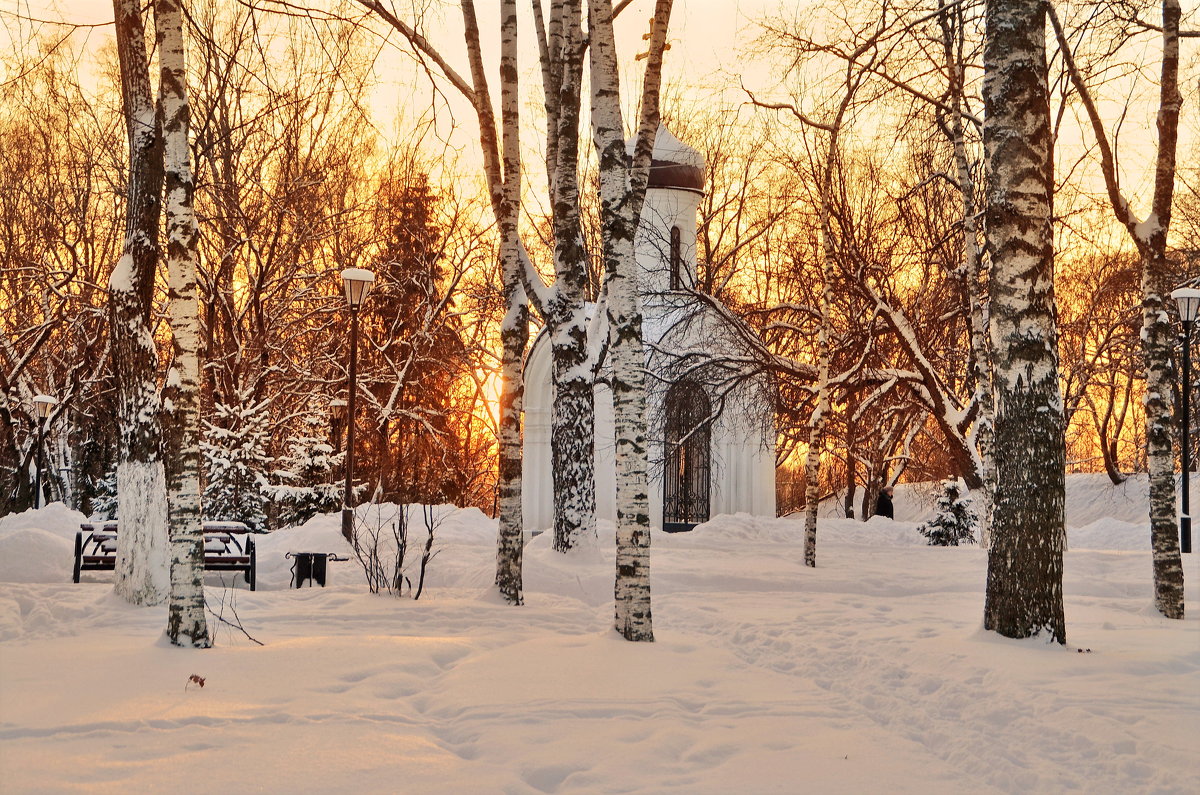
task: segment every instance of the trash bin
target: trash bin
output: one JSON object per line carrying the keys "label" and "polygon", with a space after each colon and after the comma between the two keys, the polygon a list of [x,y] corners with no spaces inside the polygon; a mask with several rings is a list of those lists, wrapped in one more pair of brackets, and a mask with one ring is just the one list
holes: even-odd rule
{"label": "trash bin", "polygon": [[302,588],[307,581],[310,585],[315,582],[322,587],[326,585],[327,557],[326,553],[299,552],[297,553],[289,553],[289,557],[294,558],[292,584],[293,588]]}
{"label": "trash bin", "polygon": [[327,566],[328,561],[348,561],[348,557],[339,556],[335,553],[299,552],[288,552],[285,557],[294,559],[295,561],[292,567],[292,588],[302,588],[306,582],[311,586],[314,582],[321,587],[326,586]]}

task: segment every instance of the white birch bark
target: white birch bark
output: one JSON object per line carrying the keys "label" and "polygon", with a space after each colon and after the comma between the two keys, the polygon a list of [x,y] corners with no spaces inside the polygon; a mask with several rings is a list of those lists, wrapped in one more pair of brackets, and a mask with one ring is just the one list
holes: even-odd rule
{"label": "white birch bark", "polygon": [[806,567],[816,567],[816,540],[819,499],[820,456],[825,428],[831,408],[830,359],[830,314],[833,301],[833,282],[837,265],[836,240],[832,225],[832,197],[834,174],[840,163],[840,135],[844,119],[861,81],[861,74],[856,73],[858,57],[867,49],[865,45],[847,58],[843,93],[836,111],[828,123],[815,121],[794,110],[796,116],[805,125],[825,132],[828,136],[824,161],[818,168],[820,179],[818,192],[820,238],[822,249],[822,287],[817,352],[817,393],[816,404],[810,421],[808,450],[805,459],[806,488],[804,557]]}
{"label": "white birch bark", "polygon": [[518,232],[521,177],[520,158],[518,76],[516,63],[517,27],[515,1],[506,0],[500,5],[502,41],[501,85],[502,95],[502,141],[497,141],[496,125],[483,64],[479,29],[473,0],[460,0],[472,80],[469,85],[439,58],[435,58],[449,77],[473,104],[479,124],[485,174],[501,240],[501,271],[507,310],[501,331],[502,351],[502,375],[498,443],[498,493],[499,521],[496,584],[503,598],[512,605],[523,605],[522,564],[523,535],[521,462],[524,353],[528,335],[528,307],[523,285],[524,260]]}
{"label": "white birch bark", "polygon": [[988,250],[993,270],[990,322],[996,397],[995,437],[998,472],[992,543],[989,550],[984,626],[1013,639],[1040,635],[1064,645],[1066,638],[1062,591],[1065,487],[1064,417],[1058,375],[1057,329],[1053,285],[1052,199],[1053,195],[1052,142],[1045,42],[1045,6],[1042,0],[987,0],[984,60],[984,146],[989,175],[986,216]]}
{"label": "white birch bark", "polygon": [[593,137],[600,164],[601,223],[610,343],[615,434],[617,526],[616,530],[615,627],[628,641],[653,641],[649,568],[650,536],[644,379],[645,357],[642,341],[642,317],[633,244],[647,185],[654,139],[659,125],[658,99],[661,82],[661,65],[672,0],[657,0],[642,95],[641,116],[632,165],[624,141],[611,0],[588,0],[589,20]]}
{"label": "white birch bark", "polygon": [[120,523],[114,589],[120,597],[138,606],[162,603],[168,592],[168,555],[166,485],[161,451],[160,404],[156,382],[157,356],[150,328],[150,312],[158,254],[158,230],[162,176],[162,149],[151,88],[144,26],[138,0],[114,0],[115,24],[129,152],[129,171],[124,250],[110,277],[110,315],[112,330],[112,355],[116,377],[119,433],[117,484]]}
{"label": "white birch bark", "polygon": [[555,281],[548,300],[540,309],[550,333],[553,383],[555,394],[551,419],[552,476],[554,496],[554,549],[565,552],[577,545],[579,538],[596,537],[595,514],[594,434],[595,424],[593,363],[589,343],[589,323],[584,302],[588,292],[588,257],[581,230],[578,179],[578,156],[583,54],[582,6],[579,0],[557,0],[551,5],[551,31],[541,37],[544,74],[548,133],[553,160],[549,162],[554,248]]}
{"label": "white birch bark", "polygon": [[523,392],[524,349],[528,333],[528,310],[520,284],[521,261],[517,222],[520,205],[521,179],[517,56],[518,32],[515,0],[502,0],[500,9],[501,47],[500,65],[502,133],[503,185],[495,213],[501,230],[501,262],[505,295],[508,308],[502,327],[502,383],[499,424],[499,523],[496,584],[503,598],[512,605],[523,605],[523,582],[522,571],[523,535],[521,477],[522,460],[521,415]]}
{"label": "white birch bark", "polygon": [[168,511],[171,551],[167,635],[173,645],[208,649],[211,644],[205,616],[201,478],[200,424],[199,405],[201,381],[199,354],[200,330],[197,288],[198,230],[193,207],[194,185],[189,146],[190,108],[187,96],[183,13],[179,0],[155,0],[155,20],[160,62],[160,101],[164,156],[169,319],[172,330],[178,388],[175,392],[172,427],[166,432],[167,450],[173,465],[168,470]]}
{"label": "white birch bark", "polygon": [[818,368],[816,404],[810,421],[808,447],[805,458],[805,496],[804,561],[806,566],[815,568],[821,451],[824,443],[824,433],[830,411],[830,310],[833,302],[832,287],[835,270],[835,244],[831,226],[829,199],[838,143],[839,120],[831,132],[821,188],[820,207],[820,232],[823,250],[822,287],[817,347]]}
{"label": "white birch bark", "polygon": [[968,313],[970,365],[974,389],[972,402],[977,413],[974,435],[980,461],[981,488],[976,489],[981,546],[986,549],[989,545],[996,477],[996,464],[994,456],[994,401],[989,353],[987,347],[987,274],[979,244],[979,231],[976,216],[976,187],[966,145],[965,106],[965,65],[960,47],[965,33],[961,6],[947,7],[945,0],[939,0],[939,19],[947,75],[950,112],[947,119],[957,175],[957,185],[961,196],[963,220],[963,239],[961,273]]}
{"label": "white birch bark", "polygon": [[1181,6],[1178,0],[1162,0],[1162,57],[1157,125],[1158,137],[1151,214],[1145,221],[1138,218],[1119,187],[1115,154],[1094,101],[1075,63],[1062,26],[1052,7],[1048,11],[1070,76],[1091,123],[1101,158],[1101,167],[1113,213],[1126,228],[1138,250],[1141,262],[1142,308],[1142,350],[1145,372],[1145,393],[1146,435],[1153,570],[1156,608],[1166,617],[1184,619],[1184,580],[1178,531],[1172,426],[1175,376],[1172,357],[1173,332],[1170,307],[1170,271],[1167,260],[1167,245],[1172,211],[1181,98],[1178,81]]}

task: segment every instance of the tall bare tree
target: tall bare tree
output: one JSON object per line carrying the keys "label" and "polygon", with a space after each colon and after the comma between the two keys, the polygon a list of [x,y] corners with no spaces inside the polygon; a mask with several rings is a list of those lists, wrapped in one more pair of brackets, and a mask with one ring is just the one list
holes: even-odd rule
{"label": "tall bare tree", "polygon": [[543,19],[541,2],[533,2],[541,61],[546,122],[546,159],[549,178],[554,249],[554,282],[545,290],[540,283],[526,289],[546,324],[550,342],[554,396],[551,424],[551,449],[554,504],[554,548],[563,552],[575,546],[581,537],[595,536],[595,508],[594,438],[595,420],[594,394],[596,358],[585,301],[591,296],[589,257],[582,233],[579,180],[579,145],[583,65],[587,41],[582,27],[582,0],[553,0],[548,21]]}
{"label": "tall bare tree", "polygon": [[155,276],[159,257],[158,229],[163,179],[163,150],[150,79],[145,26],[138,0],[114,0],[115,24],[129,152],[125,242],[122,254],[109,280],[113,362],[116,379],[120,441],[117,465],[117,484],[121,525],[118,541],[115,592],[133,604],[146,605],[161,603],[169,591],[166,485],[161,449],[160,404],[157,382],[157,355],[150,325]]}
{"label": "tall bare tree", "polygon": [[0,304],[7,308],[0,316],[0,515],[32,507],[38,421],[31,399],[40,392],[57,397],[58,405],[44,424],[45,463],[41,480],[51,499],[62,498],[72,507],[89,513],[97,484],[109,471],[116,440],[108,347],[107,292],[103,286],[122,245],[121,208],[116,162],[124,157],[125,137],[117,106],[90,99],[77,77],[69,52],[56,48],[59,39],[28,38],[3,59],[5,91],[0,102]]}
{"label": "tall bare tree", "polygon": [[165,444],[171,464],[167,469],[168,510],[171,554],[167,636],[174,645],[206,648],[211,645],[205,614],[203,576],[204,572],[201,491],[200,411],[201,371],[199,353],[201,331],[197,293],[198,230],[194,210],[194,181],[189,138],[190,106],[188,101],[183,9],[179,0],[156,0],[154,14],[160,62],[160,101],[165,173],[164,198],[169,310],[175,359],[171,374],[173,407]]}
{"label": "tall bare tree", "polygon": [[[522,458],[521,415],[524,387],[523,358],[528,332],[528,306],[521,280],[521,245],[518,229],[521,195],[520,126],[517,65],[518,31],[515,0],[501,0],[502,51],[501,56],[502,129],[502,157],[499,164],[490,156],[488,173],[495,215],[501,230],[501,265],[507,309],[502,326],[502,391],[500,400],[499,455],[498,483],[500,504],[496,584],[502,596],[511,604],[523,605],[522,545],[523,535],[521,477]],[[494,140],[482,137],[481,144],[494,147]],[[479,47],[477,30],[473,45]],[[481,122],[488,115],[480,112]]]}
{"label": "tall bare tree", "polygon": [[592,130],[600,167],[601,233],[605,273],[615,432],[617,535],[615,594],[615,628],[629,641],[653,641],[649,568],[650,529],[646,435],[645,358],[642,335],[642,313],[633,245],[647,186],[654,144],[660,124],[659,103],[662,62],[673,0],[656,0],[640,102],[641,111],[632,159],[625,143],[616,44],[613,29],[613,6],[610,0],[588,0],[588,14],[591,45]]}
{"label": "tall bare tree", "polygon": [[1133,240],[1141,260],[1142,305],[1143,315],[1141,336],[1146,385],[1145,400],[1147,455],[1150,473],[1150,515],[1156,607],[1166,618],[1184,618],[1184,583],[1177,524],[1172,421],[1175,378],[1172,354],[1171,270],[1167,250],[1174,194],[1180,108],[1179,74],[1181,5],[1178,0],[1161,0],[1161,27],[1162,53],[1157,114],[1157,145],[1150,213],[1144,220],[1138,217],[1120,185],[1114,148],[1091,91],[1077,65],[1063,26],[1052,6],[1048,12],[1071,80],[1086,111],[1100,152],[1102,170],[1112,211]]}

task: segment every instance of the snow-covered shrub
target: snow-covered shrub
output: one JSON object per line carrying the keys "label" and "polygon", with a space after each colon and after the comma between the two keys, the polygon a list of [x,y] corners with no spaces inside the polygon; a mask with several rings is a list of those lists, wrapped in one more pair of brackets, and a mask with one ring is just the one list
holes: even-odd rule
{"label": "snow-covered shrub", "polygon": [[105,477],[93,480],[92,487],[93,495],[91,503],[91,519],[95,521],[117,519],[118,509],[116,471],[114,466]]}
{"label": "snow-covered shrub", "polygon": [[224,521],[240,521],[259,531],[265,531],[267,520],[265,511],[269,487],[268,475],[273,459],[269,452],[270,425],[269,400],[251,404],[246,401],[230,404],[218,402],[214,404],[215,422],[205,421],[205,434],[201,445],[207,474],[204,501],[206,519]]}
{"label": "snow-covered shrub", "polygon": [[274,482],[268,488],[268,493],[275,506],[275,519],[281,527],[303,524],[317,514],[336,511],[341,507],[343,488],[334,474],[343,466],[344,453],[334,453],[332,446],[314,435],[304,435],[289,440],[287,454],[279,459],[272,478]]}
{"label": "snow-covered shrub", "polygon": [[937,514],[926,523],[918,526],[917,531],[928,539],[929,545],[957,546],[961,543],[975,543],[974,529],[979,522],[969,500],[963,495],[958,482],[954,480],[947,480],[942,482],[942,492],[937,501]]}

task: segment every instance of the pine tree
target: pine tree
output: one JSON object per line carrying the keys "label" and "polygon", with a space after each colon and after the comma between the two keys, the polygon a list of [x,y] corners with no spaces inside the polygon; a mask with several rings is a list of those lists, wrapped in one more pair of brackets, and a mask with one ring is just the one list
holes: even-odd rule
{"label": "pine tree", "polygon": [[270,420],[267,401],[250,403],[239,400],[236,404],[214,403],[215,422],[206,422],[205,438],[202,444],[207,474],[204,502],[207,519],[227,521],[241,521],[256,530],[266,530],[265,508],[269,489],[268,473],[273,460],[269,452],[270,433],[268,429]]}
{"label": "pine tree", "polygon": [[459,387],[471,367],[470,356],[461,339],[462,322],[447,298],[449,276],[443,254],[446,233],[437,220],[439,200],[425,174],[411,168],[386,180],[378,198],[378,224],[387,230],[384,246],[371,265],[378,282],[362,312],[362,331],[367,342],[360,350],[360,388],[371,393],[361,412],[369,431],[363,435],[363,447],[368,451],[355,471],[375,485],[385,501],[434,503],[462,500],[459,487],[476,467],[461,441],[462,429],[455,421],[456,405],[463,396]]}
{"label": "pine tree", "polygon": [[117,478],[115,464],[104,477],[92,479],[91,490],[93,495],[91,499],[91,518],[99,520],[110,520],[118,518]]}
{"label": "pine tree", "polygon": [[277,508],[276,516],[280,526],[290,526],[304,523],[317,514],[336,511],[340,507],[342,499],[342,486],[335,474],[342,465],[345,453],[335,453],[331,445],[312,432],[319,421],[313,416],[308,421],[308,433],[288,440],[288,453],[280,458],[272,479],[276,481],[267,491]]}
{"label": "pine tree", "polygon": [[978,518],[970,502],[964,497],[957,481],[947,480],[942,483],[942,494],[938,497],[936,514],[930,521],[919,526],[916,531],[928,539],[929,545],[950,546],[958,546],[962,542],[975,543],[974,529],[978,526]]}

